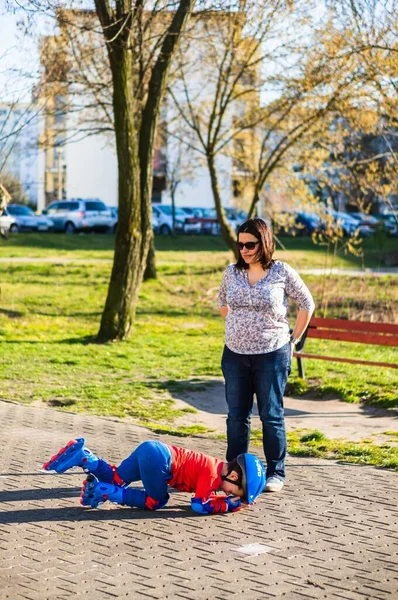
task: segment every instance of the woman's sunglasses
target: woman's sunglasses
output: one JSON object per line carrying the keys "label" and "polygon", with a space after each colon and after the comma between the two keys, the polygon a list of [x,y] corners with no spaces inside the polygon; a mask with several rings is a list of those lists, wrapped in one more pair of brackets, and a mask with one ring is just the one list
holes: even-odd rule
{"label": "woman's sunglasses", "polygon": [[254,242],[250,241],[250,242],[243,243],[241,242],[237,242],[237,246],[239,250],[243,250],[243,248],[246,248],[248,250],[253,250],[259,243],[259,241]]}

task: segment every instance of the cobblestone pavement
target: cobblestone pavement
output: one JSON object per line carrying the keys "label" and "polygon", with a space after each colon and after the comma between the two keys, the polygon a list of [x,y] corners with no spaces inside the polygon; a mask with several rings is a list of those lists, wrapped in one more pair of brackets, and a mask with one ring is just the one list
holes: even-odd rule
{"label": "cobblestone pavement", "polygon": [[[229,515],[199,516],[191,512],[188,494],[172,493],[168,507],[151,514],[105,503],[102,510],[82,509],[78,502],[83,474],[76,471],[62,475],[43,473],[40,465],[69,439],[84,434],[90,448],[116,464],[141,440],[157,437],[144,429],[127,422],[0,402],[1,443],[0,466],[0,599],[35,600],[83,598],[89,600],[120,598],[208,600],[231,597],[248,600],[286,597],[290,600],[325,598],[351,600],[396,599],[398,595],[398,476],[392,472],[319,460],[288,458],[288,482],[281,494],[263,494],[252,509]],[[225,442],[198,438],[190,439],[163,436],[162,440],[223,456]],[[251,554],[241,553],[257,549],[263,553]]]}

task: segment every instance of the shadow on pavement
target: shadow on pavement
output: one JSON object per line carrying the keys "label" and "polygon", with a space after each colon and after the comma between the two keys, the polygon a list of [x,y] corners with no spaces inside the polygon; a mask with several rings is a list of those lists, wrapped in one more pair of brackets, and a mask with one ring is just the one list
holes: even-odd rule
{"label": "shadow on pavement", "polygon": [[31,489],[25,490],[10,490],[0,491],[0,502],[11,502],[33,500],[42,500],[46,499],[79,497],[80,495],[81,488],[62,487],[62,488]]}
{"label": "shadow on pavement", "polygon": [[165,382],[164,387],[172,396],[174,400],[180,400],[198,410],[204,411],[212,414],[225,415],[227,410],[225,398],[224,381],[213,379],[198,379],[192,380],[184,380]]}
{"label": "shadow on pavement", "polygon": [[107,509],[86,509],[81,507],[63,508],[42,508],[12,510],[0,513],[0,524],[25,523],[35,523],[48,521],[63,522],[74,521],[83,522],[88,521],[99,522],[104,521],[143,520],[164,519],[166,518],[187,517],[191,518],[197,515],[190,508],[189,502],[182,504],[172,508],[158,511],[143,511],[126,507]]}
{"label": "shadow on pavement", "polygon": [[[353,418],[357,418],[357,414],[350,412],[327,412],[329,413],[323,412],[311,412],[304,410],[300,410],[285,408],[285,417],[299,416],[311,418],[322,416],[322,418],[337,418],[335,417],[344,418],[350,417]],[[370,417],[377,416],[375,415],[365,415]]]}

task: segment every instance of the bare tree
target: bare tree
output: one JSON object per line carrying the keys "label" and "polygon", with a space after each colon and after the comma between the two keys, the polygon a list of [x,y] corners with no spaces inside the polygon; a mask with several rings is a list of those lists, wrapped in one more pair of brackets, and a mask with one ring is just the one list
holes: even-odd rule
{"label": "bare tree", "polygon": [[[243,10],[199,24],[206,41],[199,60],[181,48],[179,56],[180,80],[169,89],[177,109],[186,126],[197,135],[194,149],[206,158],[216,207],[222,234],[230,247],[235,250],[234,235],[227,223],[222,205],[217,158],[229,155],[236,178],[243,188],[250,188],[249,215],[253,214],[266,187],[278,173],[286,173],[287,166],[304,160],[315,168],[327,148],[330,155],[331,144],[341,143],[345,131],[335,125],[343,117],[347,120],[357,119],[356,127],[367,125],[370,102],[379,115],[394,103],[392,91],[393,83],[391,54],[387,49],[397,44],[393,37],[393,19],[386,18],[375,34],[375,17],[368,22],[364,9],[359,17],[351,6],[352,23],[344,24],[344,8],[337,2],[320,14],[315,5],[307,2],[286,3],[273,0],[258,2],[248,0],[240,5]],[[360,4],[378,5],[379,17],[383,9],[382,2],[361,0]],[[372,53],[372,59],[364,67],[363,60],[365,53]],[[192,84],[192,74],[196,69],[198,85]],[[368,30],[366,43],[360,40],[364,29]],[[323,146],[323,153],[316,150],[317,146]],[[385,85],[385,72],[390,81]]]}

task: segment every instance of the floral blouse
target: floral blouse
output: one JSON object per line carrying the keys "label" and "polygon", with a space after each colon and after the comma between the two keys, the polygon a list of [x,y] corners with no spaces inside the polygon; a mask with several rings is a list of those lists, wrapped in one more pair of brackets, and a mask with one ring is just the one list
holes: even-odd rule
{"label": "floral blouse", "polygon": [[289,323],[287,317],[288,306],[287,297],[292,298],[300,309],[312,312],[315,306],[311,293],[296,271],[286,263],[274,260],[262,278],[253,285],[249,283],[247,270],[237,268],[231,263],[224,272],[219,292],[218,301],[220,307],[225,306],[229,307],[226,319],[226,327],[225,344],[231,350],[239,354],[260,354],[275,351],[290,341]]}

